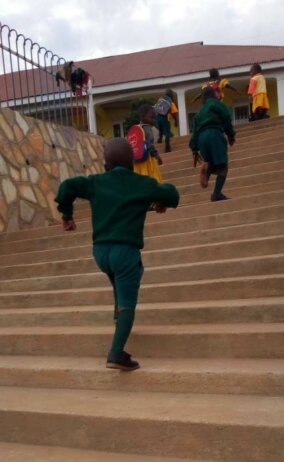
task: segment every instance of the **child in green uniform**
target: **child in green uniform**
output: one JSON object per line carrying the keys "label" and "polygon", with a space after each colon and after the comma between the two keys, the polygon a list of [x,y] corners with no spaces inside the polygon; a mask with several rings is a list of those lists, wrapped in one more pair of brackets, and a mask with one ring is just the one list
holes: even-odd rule
{"label": "child in green uniform", "polygon": [[226,106],[220,101],[216,97],[214,90],[210,87],[206,87],[203,91],[203,106],[193,119],[193,131],[189,146],[193,153],[194,157],[194,165],[196,168],[197,162],[202,162],[200,181],[202,187],[207,188],[211,173],[217,175],[214,191],[211,197],[211,201],[219,201],[229,199],[222,193],[222,189],[225,183],[228,171],[228,164],[227,141],[223,133],[227,135],[229,143],[232,147],[235,141],[235,131],[233,127],[230,114]]}
{"label": "child in green uniform", "polygon": [[100,269],[107,274],[113,286],[115,301],[118,313],[115,331],[110,351],[107,360],[107,367],[128,370],[138,369],[139,365],[137,361],[132,360],[130,355],[123,350],[132,329],[140,284],[143,272],[140,250],[143,246],[143,232],[146,215],[150,205],[153,201],[158,204],[156,211],[161,213],[166,211],[166,207],[177,207],[179,200],[179,195],[175,187],[169,184],[160,184],[154,179],[147,176],[137,174],[133,172],[133,154],[131,146],[123,139],[117,138],[107,142],[104,149],[106,173],[94,175],[87,177],[77,177],[65,180],[60,186],[56,200],[58,204],[58,210],[63,214],[63,227],[67,232],[77,228],[73,219],[73,203],[76,198],[82,198],[90,201],[92,212],[93,236],[93,254]]}
{"label": "child in green uniform", "polygon": [[[174,101],[174,93],[171,89],[167,89],[164,96],[160,98],[156,105],[157,117],[157,121],[159,132],[159,137],[157,141],[158,143],[162,143],[163,139],[163,136],[165,136],[165,152],[171,152],[170,138],[172,137],[171,130],[171,126],[169,120],[170,115],[174,120],[176,128],[178,125],[178,109]],[[163,100],[167,103],[165,106],[166,111],[160,111],[159,106],[159,100]]]}

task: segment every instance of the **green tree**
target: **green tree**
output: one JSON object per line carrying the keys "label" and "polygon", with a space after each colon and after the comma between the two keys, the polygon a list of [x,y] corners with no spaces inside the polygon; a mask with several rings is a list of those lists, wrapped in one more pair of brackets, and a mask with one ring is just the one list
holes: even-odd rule
{"label": "green tree", "polygon": [[133,100],[130,106],[130,112],[129,116],[125,118],[124,124],[126,131],[127,132],[132,125],[139,124],[140,120],[139,117],[139,109],[142,105],[147,104],[154,105],[155,101],[152,100],[154,99],[146,98],[141,98],[139,99]]}

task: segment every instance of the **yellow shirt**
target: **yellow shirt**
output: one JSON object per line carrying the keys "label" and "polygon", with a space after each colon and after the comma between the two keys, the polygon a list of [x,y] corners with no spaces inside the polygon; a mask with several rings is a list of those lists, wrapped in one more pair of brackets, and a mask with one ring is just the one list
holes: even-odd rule
{"label": "yellow shirt", "polygon": [[178,109],[175,103],[172,101],[171,104],[169,112],[169,114],[172,114],[170,115],[178,113]]}
{"label": "yellow shirt", "polygon": [[257,74],[252,77],[251,78],[248,93],[254,96],[260,93],[267,93],[266,84],[266,82],[264,76],[261,74]]}
{"label": "yellow shirt", "polygon": [[171,104],[170,109],[167,116],[168,118],[169,121],[170,119],[170,117],[174,114],[178,113],[178,109],[175,103],[172,100]]}
{"label": "yellow shirt", "polygon": [[202,85],[202,90],[206,88],[208,86],[212,86],[217,83],[218,87],[219,88],[222,99],[223,99],[225,95],[224,96],[224,91],[223,91],[225,87],[229,84],[229,80],[224,78],[225,79],[221,79],[219,82],[215,80],[210,81]]}

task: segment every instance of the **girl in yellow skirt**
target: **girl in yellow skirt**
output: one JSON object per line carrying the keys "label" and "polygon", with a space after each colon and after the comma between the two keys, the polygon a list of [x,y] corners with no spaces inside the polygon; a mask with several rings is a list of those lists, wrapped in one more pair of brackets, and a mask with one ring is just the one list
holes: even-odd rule
{"label": "girl in yellow skirt", "polygon": [[269,108],[269,102],[267,94],[266,83],[264,76],[262,74],[262,68],[258,63],[254,63],[250,69],[250,73],[251,77],[248,92],[252,100],[252,120],[260,120],[269,117],[267,113]]}
{"label": "girl in yellow skirt", "polygon": [[156,114],[155,110],[152,106],[148,104],[143,104],[139,110],[140,124],[144,132],[145,136],[145,140],[147,144],[148,155],[146,159],[142,162],[134,162],[134,171],[139,174],[144,175],[150,176],[158,181],[158,183],[162,183],[163,181],[159,166],[163,163],[161,158],[154,144],[154,136],[152,128],[156,122]]}

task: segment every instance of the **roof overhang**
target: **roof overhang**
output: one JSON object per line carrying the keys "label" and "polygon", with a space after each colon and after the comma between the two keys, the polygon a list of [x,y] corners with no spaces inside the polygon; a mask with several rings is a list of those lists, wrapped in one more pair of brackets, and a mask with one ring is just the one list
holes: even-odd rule
{"label": "roof overhang", "polygon": [[[208,70],[204,71],[187,74],[164,77],[126,82],[102,86],[94,86],[91,91],[94,96],[99,96],[111,93],[131,92],[138,90],[171,86],[175,85],[182,86],[186,85],[188,89],[193,88],[200,81],[208,79]],[[237,77],[244,74],[248,75],[248,71],[252,64],[248,64],[246,65],[231,67],[220,69],[220,74],[232,77],[236,76]],[[261,63],[262,68],[266,74],[270,71],[274,71],[274,76],[276,70],[282,71],[284,67],[284,60],[280,61],[268,62]]]}

